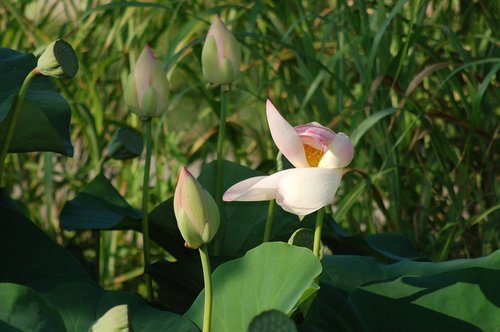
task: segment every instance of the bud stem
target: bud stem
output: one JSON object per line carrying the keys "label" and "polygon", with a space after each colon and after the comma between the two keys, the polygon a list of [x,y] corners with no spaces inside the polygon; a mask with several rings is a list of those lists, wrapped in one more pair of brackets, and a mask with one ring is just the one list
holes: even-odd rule
{"label": "bud stem", "polygon": [[211,324],[212,300],[212,288],[211,271],[208,252],[206,243],[199,248],[199,250],[203,271],[205,292],[204,295],[204,312],[203,327],[202,332],[210,332]]}
{"label": "bud stem", "polygon": [[[149,192],[149,183],[151,159],[152,133],[152,128],[151,117],[142,121],[145,127],[145,139],[146,151],[144,171],[142,205],[142,222],[143,244],[143,253],[145,270],[150,264],[150,250],[149,235],[148,214]],[[152,283],[149,275],[145,273],[145,278],[147,290],[147,300],[152,302]]]}
{"label": "bud stem", "polygon": [[20,90],[11,108],[10,114],[10,118],[7,130],[0,152],[0,187],[2,187],[3,174],[5,165],[5,161],[8,150],[15,131],[17,121],[28,89],[32,80],[39,72],[37,68],[30,71],[23,82]]}
{"label": "bud stem", "polygon": [[316,222],[314,236],[313,253],[316,257],[320,258],[321,237],[322,226],[324,214],[324,207],[323,207],[317,211]]}
{"label": "bud stem", "polygon": [[[227,95],[229,90],[227,85],[221,85],[220,90],[220,100],[221,98],[219,119],[220,121],[219,126],[217,146],[216,174],[215,181],[215,197],[216,203],[221,215],[223,215],[222,206],[222,182],[223,154],[223,145],[225,133],[225,129],[227,108]],[[214,252],[216,256],[220,253],[225,233],[225,229],[224,222],[221,222],[219,231],[214,240]]]}

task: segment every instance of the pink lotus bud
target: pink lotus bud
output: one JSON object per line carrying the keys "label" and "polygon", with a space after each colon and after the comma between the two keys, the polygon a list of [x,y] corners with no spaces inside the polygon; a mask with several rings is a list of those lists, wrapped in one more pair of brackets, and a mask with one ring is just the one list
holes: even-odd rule
{"label": "pink lotus bud", "polygon": [[160,115],[167,110],[169,93],[169,86],[168,81],[159,61],[154,56],[150,47],[145,46],[138,59],[133,72],[128,76],[124,91],[125,102],[131,109],[135,113],[142,118],[148,118]]}
{"label": "pink lotus bud", "polygon": [[186,242],[184,246],[194,249],[199,248],[201,245],[209,243],[217,233],[219,227],[220,219],[218,208],[213,198],[199,183],[190,173],[185,167],[181,167],[178,183],[174,195],[174,210],[180,232]]}
{"label": "pink lotus bud", "polygon": [[232,83],[237,77],[241,60],[241,54],[240,47],[235,37],[226,27],[217,14],[213,19],[206,38],[202,53],[202,68],[204,77],[210,82],[216,85],[227,85]]}

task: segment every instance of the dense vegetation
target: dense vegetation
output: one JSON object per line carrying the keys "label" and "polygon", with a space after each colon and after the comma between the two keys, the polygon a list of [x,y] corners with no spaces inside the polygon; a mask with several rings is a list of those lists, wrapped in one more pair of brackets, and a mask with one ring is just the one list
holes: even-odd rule
{"label": "dense vegetation", "polygon": [[[143,164],[142,158],[124,161],[107,159],[109,141],[119,126],[128,125],[142,131],[141,123],[125,105],[123,95],[125,81],[143,47],[148,43],[161,61],[170,83],[169,111],[153,124],[153,165],[150,183],[150,206],[154,207],[173,196],[180,167],[185,164],[196,174],[214,158],[217,141],[220,92],[210,86],[203,77],[200,63],[201,52],[211,17],[218,13],[239,41],[242,53],[241,71],[229,94],[225,147],[225,158],[268,175],[275,171],[277,150],[269,134],[265,114],[265,101],[269,98],[291,124],[299,124],[315,121],[349,135],[355,147],[355,155],[345,174],[331,211],[336,223],[350,234],[401,233],[418,250],[420,259],[438,262],[456,258],[474,258],[489,255],[499,248],[500,192],[499,171],[500,99],[498,75],[500,60],[498,27],[499,9],[496,1],[420,0],[398,1],[256,1],[252,2],[160,1],[156,3],[81,0],[51,1],[6,1],[0,4],[0,46],[39,55],[50,41],[62,37],[72,45],[79,59],[80,69],[74,80],[53,80],[56,89],[71,105],[71,139],[74,149],[72,159],[50,152],[10,154],[6,167],[4,184],[13,197],[26,204],[30,217],[45,233],[73,252],[100,281],[105,288],[125,289],[144,293],[141,241],[136,232],[128,230],[101,232],[100,270],[96,265],[96,233],[91,231],[67,231],[60,228],[59,217],[65,204],[76,196],[102,170],[131,206],[140,207]],[[160,244],[152,247],[153,260],[172,256]],[[333,243],[327,231],[325,244]]]}

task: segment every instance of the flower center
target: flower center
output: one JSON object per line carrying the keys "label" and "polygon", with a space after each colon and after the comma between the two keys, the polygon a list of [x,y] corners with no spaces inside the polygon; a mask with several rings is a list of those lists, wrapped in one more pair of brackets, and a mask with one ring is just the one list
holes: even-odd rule
{"label": "flower center", "polygon": [[307,161],[311,167],[317,167],[323,155],[323,151],[322,151],[311,146],[307,144],[304,144],[304,149]]}

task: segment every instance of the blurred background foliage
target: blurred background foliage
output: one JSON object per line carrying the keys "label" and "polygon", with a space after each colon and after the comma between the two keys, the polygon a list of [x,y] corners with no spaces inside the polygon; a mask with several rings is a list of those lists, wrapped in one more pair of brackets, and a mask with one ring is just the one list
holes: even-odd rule
{"label": "blurred background foliage", "polygon": [[[100,172],[110,138],[120,126],[127,124],[142,131],[140,120],[125,107],[122,94],[125,80],[144,45],[149,43],[162,61],[171,84],[170,111],[154,124],[154,149],[151,182],[151,206],[155,206],[173,195],[179,167],[184,164],[194,171],[214,158],[218,128],[219,90],[206,85],[201,70],[201,48],[212,16],[218,12],[241,44],[242,54],[241,74],[230,92],[226,148],[226,158],[252,168],[272,173],[277,150],[268,131],[265,116],[265,100],[269,97],[292,125],[315,121],[348,134],[355,140],[355,157],[345,175],[333,208],[333,217],[352,233],[400,232],[408,237],[425,257],[438,261],[459,257],[476,257],[488,254],[499,248],[499,154],[500,116],[498,71],[500,67],[498,1],[447,0],[371,1],[367,0],[222,2],[218,1],[160,1],[151,3],[90,0],[5,0],[0,3],[0,46],[37,54],[51,41],[61,36],[74,46],[80,61],[80,70],[74,81],[54,80],[58,90],[70,103],[72,110],[71,130],[75,153],[72,159],[49,153],[11,154],[6,171],[6,184],[16,197],[29,204],[31,218],[58,241],[70,247],[92,248],[91,232],[62,232],[57,218],[64,204]],[[140,253],[129,243],[138,241],[134,232],[109,233],[104,239],[109,251],[106,285],[119,287],[123,281],[142,273]],[[140,207],[142,174],[141,160],[108,162],[102,167],[121,194],[134,206]]]}

